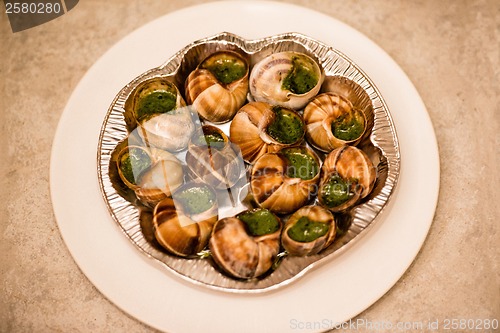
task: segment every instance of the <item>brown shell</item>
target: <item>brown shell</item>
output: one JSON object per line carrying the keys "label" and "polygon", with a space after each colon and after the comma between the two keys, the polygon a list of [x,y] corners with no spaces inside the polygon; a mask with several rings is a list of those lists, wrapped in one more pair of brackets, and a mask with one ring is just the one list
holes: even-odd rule
{"label": "brown shell", "polygon": [[[232,142],[239,146],[244,160],[251,164],[261,156],[266,153],[271,152],[275,152],[284,147],[295,145],[299,143],[303,140],[303,136],[296,142],[289,144],[284,144],[277,141],[267,134],[267,127],[272,123],[275,118],[275,112],[272,111],[273,106],[267,103],[261,102],[250,102],[242,107],[238,112],[231,123],[230,128],[230,137]],[[303,122],[302,117],[294,111],[289,109],[282,108],[297,115],[299,119]]]}
{"label": "brown shell", "polygon": [[[168,196],[183,183],[183,168],[181,163],[175,156],[168,152],[156,148],[139,146],[135,145],[125,146],[118,154],[117,159],[117,167],[119,176],[126,186],[133,190],[137,198],[146,206],[153,207],[160,201]],[[140,149],[146,153],[151,159],[151,166],[140,174],[137,179],[137,184],[130,183],[122,173],[120,166],[120,156],[128,151],[131,148]]]}
{"label": "brown shell", "polygon": [[228,51],[221,51],[211,55],[204,60],[227,55],[238,58],[246,64],[246,73],[244,77],[228,84],[221,83],[217,79],[209,70],[198,67],[198,68],[191,72],[185,82],[185,91],[187,103],[193,106],[200,117],[213,123],[223,123],[231,120],[238,110],[245,102],[249,87],[248,82],[248,62],[237,53]]}
{"label": "brown shell", "polygon": [[[176,255],[184,257],[192,257],[204,249],[208,242],[212,229],[218,218],[218,209],[216,200],[212,207],[206,211],[195,215],[190,215],[185,212],[183,206],[171,198],[166,198],[158,203],[154,209],[153,216],[154,233],[157,240],[167,251]],[[180,191],[189,186],[196,186],[196,184],[186,184],[177,191]],[[215,193],[212,189],[214,197]]]}
{"label": "brown shell", "polygon": [[[189,110],[176,85],[168,80],[166,77],[156,77],[141,83],[132,91],[125,104],[125,118],[129,128],[134,129],[137,133],[148,146],[155,147],[173,152],[177,152],[186,148],[190,137],[194,129],[194,124]],[[160,113],[141,120],[137,120],[137,111],[139,103],[145,96],[158,91],[166,91],[176,94],[176,105],[174,110],[164,113]]]}
{"label": "brown shell", "polygon": [[[286,223],[282,233],[281,240],[283,246],[290,255],[297,256],[302,256],[313,255],[318,253],[329,246],[334,241],[336,233],[336,223],[334,217],[330,211],[317,205],[312,206],[304,206],[291,215]],[[295,225],[300,218],[305,216],[312,221],[325,223],[329,225],[329,229],[327,233],[313,241],[309,242],[298,242],[288,236],[288,230]]]}
{"label": "brown shell", "polygon": [[[139,186],[136,184],[134,184],[129,181],[124,175],[121,168],[121,160],[123,155],[128,153],[130,149],[137,149],[141,150],[148,155],[151,160],[152,164],[153,163],[155,162],[153,157],[151,154],[151,150],[145,147],[134,145],[127,145],[121,149],[116,156],[116,163],[118,174],[122,182],[129,188],[133,190],[134,190]],[[138,179],[140,176],[142,175],[138,175]]]}
{"label": "brown shell", "polygon": [[[319,91],[324,78],[324,74],[322,68],[316,61],[306,54],[292,51],[286,51],[272,54],[258,62],[253,68],[250,77],[250,90],[253,97],[256,101],[266,102],[275,105],[279,105],[288,108],[296,110],[302,109]],[[318,82],[311,90],[303,94],[296,94],[288,90],[282,88],[283,82],[294,66],[292,59],[297,57],[313,66],[313,70],[318,77]]]}
{"label": "brown shell", "polygon": [[[250,189],[254,199],[260,207],[268,209],[273,212],[281,214],[288,214],[298,209],[308,202],[312,197],[317,188],[317,184],[320,177],[320,171],[311,180],[304,180],[300,178],[290,178],[287,174],[287,161],[279,152],[273,153],[267,153],[262,156],[256,161],[251,170]],[[309,153],[315,160],[319,168],[320,162],[316,154],[306,147],[300,147]]]}
{"label": "brown shell", "polygon": [[[350,101],[343,97],[334,93],[329,92],[318,95],[308,104],[304,110],[304,119],[306,126],[306,138],[309,143],[316,148],[322,151],[327,152],[344,145],[356,145],[360,141],[367,129],[367,121],[364,113],[355,109]],[[364,131],[359,137],[353,140],[347,141],[335,137],[332,131],[332,124],[340,115],[355,114],[363,119],[363,123]]]}
{"label": "brown shell", "polygon": [[229,217],[219,220],[215,225],[209,243],[209,248],[215,262],[226,272],[232,276],[244,279],[248,279],[257,277],[269,271],[279,252],[280,244],[281,222],[280,227],[275,233],[255,237],[249,234],[245,223],[236,217]]}
{"label": "brown shell", "polygon": [[355,180],[354,193],[353,197],[349,200],[341,205],[336,207],[327,207],[324,203],[321,195],[318,195],[318,200],[321,205],[333,212],[338,212],[343,211],[355,205],[360,200],[368,196],[373,189],[376,179],[376,168],[368,157],[365,152],[355,147],[349,146],[343,146],[332,151],[326,158],[323,163],[321,174],[321,178],[318,193],[320,194],[325,184],[330,180],[332,176],[337,175],[346,180]]}
{"label": "brown shell", "polygon": [[[217,127],[209,125],[204,125],[194,134],[190,142],[186,156],[186,163],[190,171],[198,178],[218,189],[225,189],[234,186],[244,172],[245,168],[242,158],[236,153],[227,136]],[[220,149],[208,147],[206,144],[201,144],[194,142],[194,140],[203,134],[217,133],[224,139],[224,146]]]}
{"label": "brown shell", "polygon": [[138,199],[144,204],[150,207],[154,207],[158,202],[171,195],[176,189],[182,185],[183,181],[183,169],[181,163],[172,155],[173,159],[163,159],[159,160],[148,170],[144,173],[140,179],[138,186],[134,191]]}

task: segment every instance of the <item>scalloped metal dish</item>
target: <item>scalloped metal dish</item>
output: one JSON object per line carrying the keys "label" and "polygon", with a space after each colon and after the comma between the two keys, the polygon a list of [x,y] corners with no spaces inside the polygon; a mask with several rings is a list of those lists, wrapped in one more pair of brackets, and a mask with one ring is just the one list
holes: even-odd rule
{"label": "scalloped metal dish", "polygon": [[[378,221],[396,186],[400,168],[400,155],[398,141],[394,125],[388,109],[377,89],[368,77],[350,60],[338,51],[309,37],[296,33],[289,33],[256,40],[246,40],[229,33],[221,34],[194,42],[178,52],[164,64],[141,75],[132,81],[119,92],[111,104],[103,123],[97,151],[99,183],[103,197],[112,217],[132,243],[150,258],[164,266],[167,270],[184,279],[196,284],[223,291],[248,293],[268,291],[287,285],[301,276],[310,269],[333,259],[352,246]],[[276,269],[262,278],[244,281],[231,278],[221,273],[209,259],[185,259],[170,255],[163,251],[155,244],[149,227],[144,225],[144,213],[117,191],[110,176],[110,164],[114,148],[129,135],[125,119],[125,102],[132,91],[140,82],[156,76],[168,76],[181,88],[185,78],[201,59],[210,53],[222,49],[237,49],[247,54],[251,60],[251,66],[258,60],[271,53],[292,50],[306,53],[315,57],[322,66],[328,79],[335,84],[352,81],[368,100],[373,121],[371,134],[358,145],[373,159],[377,168],[377,182],[371,195],[346,214],[339,218],[340,223],[346,227],[342,235],[328,248],[317,255],[305,257],[283,257]]]}

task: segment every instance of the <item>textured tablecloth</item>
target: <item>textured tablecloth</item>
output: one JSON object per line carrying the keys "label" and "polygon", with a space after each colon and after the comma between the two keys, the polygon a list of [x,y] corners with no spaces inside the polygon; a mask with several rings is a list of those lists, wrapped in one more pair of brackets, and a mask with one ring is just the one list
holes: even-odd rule
{"label": "textured tablecloth", "polygon": [[[410,1],[302,0],[289,2],[320,11],[346,23],[363,33],[388,52],[407,74],[421,95],[434,125],[440,151],[441,183],[438,206],[428,237],[413,264],[387,294],[356,318],[373,322],[416,322],[441,321],[439,331],[447,332],[442,324],[447,319],[500,319],[499,192],[500,49],[500,1],[485,1]],[[110,302],[89,282],[76,265],[62,240],[53,214],[49,192],[49,162],[51,147],[58,121],[69,97],[82,76],[102,54],[133,30],[154,19],[177,9],[204,2],[189,0],[156,1],[152,0],[84,0],[63,16],[40,26],[13,34],[4,11],[0,15],[0,137],[1,141],[0,188],[0,254],[0,332],[151,332],[155,331],[127,315]],[[360,332],[375,331],[361,327]]]}

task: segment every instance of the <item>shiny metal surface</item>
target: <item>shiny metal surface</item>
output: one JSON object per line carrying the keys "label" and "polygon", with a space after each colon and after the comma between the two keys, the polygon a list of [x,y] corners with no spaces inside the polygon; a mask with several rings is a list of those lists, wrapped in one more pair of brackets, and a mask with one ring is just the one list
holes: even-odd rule
{"label": "shiny metal surface", "polygon": [[[285,286],[301,276],[313,267],[325,264],[347,250],[379,220],[396,186],[400,168],[400,157],[397,135],[388,108],[371,80],[347,57],[333,48],[301,34],[289,33],[256,40],[247,41],[230,33],[223,33],[194,42],[178,52],[163,65],[146,72],[132,81],[119,92],[111,104],[103,123],[97,151],[99,184],[110,214],[126,235],[142,252],[171,272],[186,280],[215,289],[232,292],[262,292]],[[322,91],[334,91],[349,98],[357,108],[362,109],[368,116],[369,131],[358,146],[369,155],[377,170],[377,181],[371,194],[347,213],[337,216],[338,228],[341,234],[330,247],[319,254],[307,257],[291,257],[282,252],[275,270],[261,278],[248,281],[236,280],[220,272],[214,265],[209,255],[191,259],[179,258],[166,253],[155,240],[152,231],[151,210],[141,208],[130,194],[118,187],[112,164],[113,152],[134,131],[124,106],[133,89],[143,81],[160,76],[166,77],[177,85],[183,94],[184,81],[187,76],[206,55],[218,50],[232,50],[244,55],[252,66],[267,55],[277,52],[291,50],[307,53],[315,58],[322,66],[326,76]],[[246,208],[246,178],[243,174],[235,190],[219,202],[219,218],[233,215]],[[182,161],[186,152],[179,152],[176,156]],[[228,123],[219,127],[227,133]],[[324,158],[324,154],[319,153],[320,158]],[[236,205],[228,205],[235,200]]]}

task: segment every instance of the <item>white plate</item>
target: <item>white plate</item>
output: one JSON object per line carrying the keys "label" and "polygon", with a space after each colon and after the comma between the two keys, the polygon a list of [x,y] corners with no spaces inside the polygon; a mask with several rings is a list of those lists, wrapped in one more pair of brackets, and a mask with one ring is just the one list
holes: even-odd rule
{"label": "white plate", "polygon": [[[132,33],[110,49],[86,74],[73,93],[61,118],[54,140],[51,161],[51,192],[55,215],[63,238],[76,262],[87,277],[108,299],[129,314],[155,328],[170,332],[279,332],[296,331],[307,332],[324,331],[355,316],[372,304],[391,288],[415,258],[431,225],[437,201],[439,186],[439,157],[433,128],[425,108],[417,92],[405,74],[387,54],[363,35],[335,19],[301,7],[271,2],[238,1],[212,3],[184,9],[159,18]],[[385,217],[358,243],[337,259],[310,272],[293,284],[275,291],[257,295],[224,293],[193,285],[172,275],[137,250],[111,218],[99,191],[96,168],[98,138],[103,119],[114,96],[129,81],[146,70],[160,65],[178,50],[193,41],[227,30],[249,40],[287,32],[299,32],[319,40],[340,50],[360,66],[378,87],[391,112],[399,138],[402,164],[398,186]]]}

